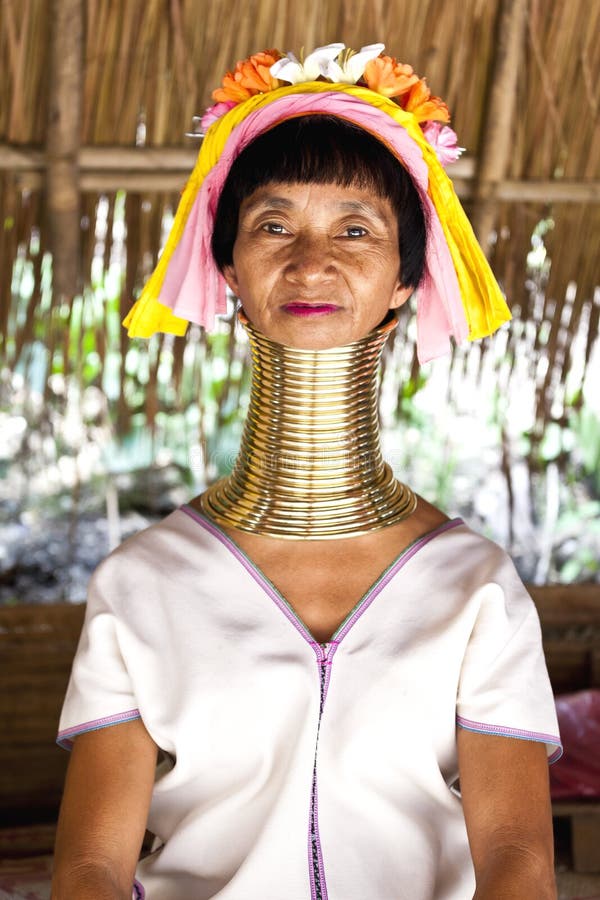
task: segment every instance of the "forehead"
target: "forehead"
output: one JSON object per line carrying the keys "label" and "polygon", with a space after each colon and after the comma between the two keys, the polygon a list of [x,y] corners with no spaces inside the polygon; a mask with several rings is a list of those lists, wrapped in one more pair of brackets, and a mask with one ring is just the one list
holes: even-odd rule
{"label": "forehead", "polygon": [[305,183],[271,182],[259,187],[242,201],[240,211],[242,215],[265,209],[272,209],[292,212],[319,208],[328,209],[336,213],[356,213],[380,218],[386,221],[395,217],[390,201],[380,196],[374,188],[352,183],[348,185],[309,182]]}

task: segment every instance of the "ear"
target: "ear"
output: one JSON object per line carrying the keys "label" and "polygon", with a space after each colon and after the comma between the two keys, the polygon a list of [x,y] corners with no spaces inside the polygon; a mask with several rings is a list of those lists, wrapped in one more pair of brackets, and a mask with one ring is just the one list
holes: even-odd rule
{"label": "ear", "polygon": [[407,301],[414,291],[413,287],[406,287],[399,282],[398,281],[392,295],[389,308],[394,309],[400,308]]}
{"label": "ear", "polygon": [[222,274],[226,281],[228,286],[234,295],[239,298],[239,285],[233,264],[228,264],[223,267]]}

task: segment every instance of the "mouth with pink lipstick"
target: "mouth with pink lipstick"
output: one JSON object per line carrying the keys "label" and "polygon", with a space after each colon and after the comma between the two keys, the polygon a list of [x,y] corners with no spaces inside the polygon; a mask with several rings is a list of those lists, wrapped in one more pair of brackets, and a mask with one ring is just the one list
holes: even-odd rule
{"label": "mouth with pink lipstick", "polygon": [[283,305],[282,309],[286,312],[292,315],[301,317],[306,316],[323,316],[332,314],[339,310],[338,305],[317,302],[294,301]]}

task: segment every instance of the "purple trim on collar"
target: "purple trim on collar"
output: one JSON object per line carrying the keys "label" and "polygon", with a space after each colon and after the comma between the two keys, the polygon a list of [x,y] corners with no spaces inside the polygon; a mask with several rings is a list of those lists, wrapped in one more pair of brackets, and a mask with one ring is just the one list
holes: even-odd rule
{"label": "purple trim on collar", "polygon": [[427,544],[434,538],[451,529],[464,524],[462,518],[455,518],[441,524],[431,531],[416,540],[403,551],[399,558],[397,558],[375,583],[334,635],[338,643],[341,641],[378,595],[405,565],[414,556]]}
{"label": "purple trim on collar", "polygon": [[134,880],[132,900],[145,900],[145,890],[142,884],[136,879]]}
{"label": "purple trim on collar", "polygon": [[313,638],[305,627],[274,587],[235,543],[217,526],[188,505],[182,505],[180,509],[226,546],[261,588],[266,592],[305,640],[309,643],[313,643]]}
{"label": "purple trim on collar", "polygon": [[[183,504],[178,508],[226,546],[256,582],[268,595],[305,640],[312,646],[318,660],[321,660],[320,644],[316,643],[311,633],[292,608],[269,580],[226,533],[221,530],[219,526],[187,504]],[[464,524],[462,518],[455,518],[442,524],[416,540],[406,548],[400,554],[366,592],[327,644],[335,644],[334,653],[343,638],[381,591],[417,552],[434,538],[448,530]]]}
{"label": "purple trim on collar", "polygon": [[501,726],[474,721],[457,715],[456,720],[458,726],[466,730],[474,732],[515,738],[519,739],[545,743],[557,747],[550,756],[548,761],[550,765],[561,757],[563,750],[560,736],[514,728],[507,726]]}
{"label": "purple trim on collar", "polygon": [[139,709],[135,708],[120,713],[79,724],[63,730],[58,733],[56,743],[64,749],[71,750],[73,745],[73,738],[80,734],[95,730],[99,730],[106,727],[141,718]]}

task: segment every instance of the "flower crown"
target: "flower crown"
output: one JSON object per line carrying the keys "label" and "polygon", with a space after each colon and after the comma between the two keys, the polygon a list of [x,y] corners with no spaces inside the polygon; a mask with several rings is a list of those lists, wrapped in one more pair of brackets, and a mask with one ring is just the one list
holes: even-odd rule
{"label": "flower crown", "polygon": [[123,321],[130,336],[149,337],[157,331],[182,335],[190,321],[211,330],[215,316],[227,313],[226,282],[212,255],[212,237],[221,193],[235,158],[258,136],[291,117],[318,114],[338,116],[373,134],[393,152],[412,178],[426,212],[427,230],[425,274],[419,286],[417,305],[417,353],[422,363],[449,351],[451,338],[475,340],[490,334],[510,318],[510,311],[443,165],[460,154],[454,132],[448,127],[449,109],[408,66],[382,54],[383,44],[374,44],[355,52],[341,44],[331,44],[299,59],[272,49],[253,55],[225,75],[221,86],[213,94],[215,105],[195,121],[203,138],[195,165],[182,194],[169,236],[153,273]]}
{"label": "flower crown", "polygon": [[336,84],[353,84],[365,87],[396,102],[403,110],[413,114],[427,140],[433,147],[443,166],[456,161],[465,148],[458,147],[456,134],[447,124],[450,120],[448,106],[438,97],[432,94],[424,79],[416,75],[411,66],[398,62],[396,58],[383,54],[384,44],[372,44],[355,51],[340,43],[333,43],[316,49],[305,58],[302,52],[299,60],[291,51],[285,55],[275,49],[259,52],[236,64],[235,71],[226,73],[219,88],[211,94],[216,104],[208,108],[202,117],[195,117],[194,122],[200,129],[189,136],[203,136],[207,129],[232,108],[257,94],[267,93],[287,84],[299,84],[317,81],[325,81]]}

